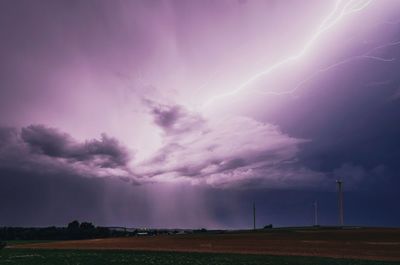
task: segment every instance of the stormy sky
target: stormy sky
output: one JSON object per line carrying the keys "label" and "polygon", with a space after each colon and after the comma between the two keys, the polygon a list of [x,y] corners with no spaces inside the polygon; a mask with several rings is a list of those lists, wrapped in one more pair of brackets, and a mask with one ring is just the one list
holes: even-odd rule
{"label": "stormy sky", "polygon": [[133,1],[79,0],[1,0],[0,5],[0,226],[33,226],[64,225],[75,219],[90,221],[98,225],[139,227],[244,228],[252,226],[252,202],[256,202],[258,227],[271,223],[276,226],[313,225],[313,202],[318,200],[320,224],[337,225],[337,208],[336,179],[344,181],[344,220],[349,225],[399,226],[400,172],[400,2],[395,0],[336,0],[328,1],[306,0],[287,1],[265,0],[137,0]]}

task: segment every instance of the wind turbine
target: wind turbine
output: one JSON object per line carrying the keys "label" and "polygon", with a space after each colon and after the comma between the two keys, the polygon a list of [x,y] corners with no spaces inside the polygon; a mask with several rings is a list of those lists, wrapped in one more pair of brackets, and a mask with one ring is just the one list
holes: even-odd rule
{"label": "wind turbine", "polygon": [[339,220],[339,225],[342,226],[344,225],[343,208],[343,191],[342,189],[343,181],[339,180],[336,180],[338,191],[338,202]]}
{"label": "wind turbine", "polygon": [[253,230],[256,230],[256,213],[255,202],[253,202]]}
{"label": "wind turbine", "polygon": [[314,226],[318,226],[318,203],[316,199],[313,204],[314,208]]}

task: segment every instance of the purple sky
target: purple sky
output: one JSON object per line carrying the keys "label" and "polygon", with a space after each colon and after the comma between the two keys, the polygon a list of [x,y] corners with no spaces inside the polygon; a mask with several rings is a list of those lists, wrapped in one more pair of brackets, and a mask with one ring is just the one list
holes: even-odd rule
{"label": "purple sky", "polygon": [[251,226],[251,204],[256,200],[259,225],[312,225],[312,202],[320,201],[321,224],[336,224],[335,179],[343,179],[345,188],[345,220],[347,224],[400,226],[400,214],[397,207],[400,166],[399,136],[400,130],[400,57],[400,2],[395,0],[294,1],[254,0],[152,1],[2,0],[0,7],[0,225],[63,225],[74,219],[91,221],[99,225],[119,225],[149,227],[237,228]]}

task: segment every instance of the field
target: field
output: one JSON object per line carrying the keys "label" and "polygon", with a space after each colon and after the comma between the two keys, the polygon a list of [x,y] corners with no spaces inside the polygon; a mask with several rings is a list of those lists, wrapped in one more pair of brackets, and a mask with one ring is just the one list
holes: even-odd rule
{"label": "field", "polygon": [[0,265],[79,265],[150,265],[242,265],[246,264],[251,265],[394,265],[400,263],[392,262],[373,261],[309,257],[293,257],[240,254],[197,253],[157,252],[130,251],[102,250],[52,250],[12,249],[4,249],[0,251]]}
{"label": "field", "polygon": [[[30,263],[22,262],[20,264],[48,264],[43,262],[50,260],[58,264],[102,264],[101,260],[107,260],[106,264],[277,264],[339,264],[400,264],[400,229],[346,229],[342,230],[324,229],[272,229],[267,231],[192,234],[182,235],[168,235],[133,237],[51,242],[13,245],[0,252],[0,264],[18,264],[13,262],[22,259],[28,259]],[[92,263],[93,259],[98,262]],[[8,259],[8,263],[3,262]]]}

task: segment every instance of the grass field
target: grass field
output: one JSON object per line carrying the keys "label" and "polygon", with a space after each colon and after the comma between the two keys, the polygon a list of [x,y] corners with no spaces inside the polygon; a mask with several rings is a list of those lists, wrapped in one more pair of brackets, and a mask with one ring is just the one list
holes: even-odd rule
{"label": "grass field", "polygon": [[11,249],[4,249],[0,251],[0,265],[56,265],[102,265],[109,264],[122,265],[126,264],[133,265],[137,264],[144,265],[179,265],[183,264],[198,265],[237,265],[242,264],[256,265],[260,264],[267,265],[389,265],[400,264],[399,262],[367,261],[363,260],[337,259],[314,257],[293,257],[242,254],[198,253],[155,252],[132,251],[90,250],[51,250]]}

